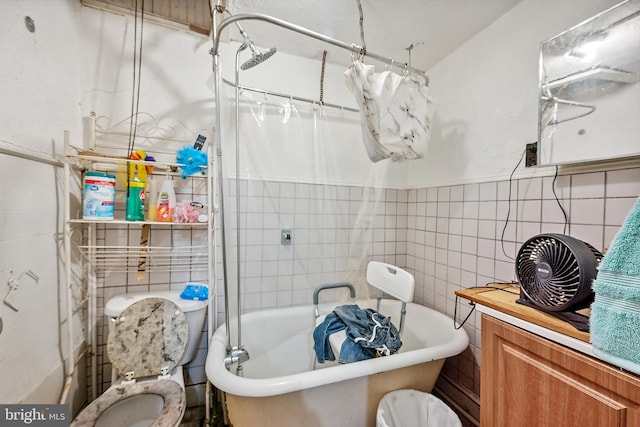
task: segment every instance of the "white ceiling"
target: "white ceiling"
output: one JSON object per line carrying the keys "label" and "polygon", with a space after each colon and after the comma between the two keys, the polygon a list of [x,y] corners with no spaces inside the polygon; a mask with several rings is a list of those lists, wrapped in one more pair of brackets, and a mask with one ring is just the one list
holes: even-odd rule
{"label": "white ceiling", "polygon": [[[413,67],[427,70],[432,66],[516,5],[521,0],[361,0],[364,20],[364,33],[367,50],[400,62],[410,62]],[[350,44],[361,44],[358,4],[357,0],[228,0],[227,9],[234,14],[245,13],[255,13],[266,14],[292,23]],[[242,21],[241,25],[259,47],[277,47],[279,51],[312,58],[321,59],[323,50],[328,50],[327,61],[346,65],[351,57],[347,51],[299,34],[260,21]],[[220,39],[240,40],[239,33],[230,26]],[[412,45],[416,46],[411,51],[411,58],[407,48]]]}

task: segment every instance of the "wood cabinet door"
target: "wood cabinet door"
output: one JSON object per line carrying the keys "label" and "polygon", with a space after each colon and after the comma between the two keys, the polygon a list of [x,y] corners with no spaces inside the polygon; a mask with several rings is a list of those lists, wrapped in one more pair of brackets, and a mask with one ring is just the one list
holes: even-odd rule
{"label": "wood cabinet door", "polygon": [[640,379],[636,376],[623,372],[617,368],[483,314],[482,319],[481,404],[481,427],[609,427],[640,426]]}

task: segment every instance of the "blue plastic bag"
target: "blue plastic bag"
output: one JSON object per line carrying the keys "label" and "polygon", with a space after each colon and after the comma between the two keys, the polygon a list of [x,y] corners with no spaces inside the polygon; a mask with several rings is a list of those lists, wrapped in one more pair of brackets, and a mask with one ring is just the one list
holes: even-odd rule
{"label": "blue plastic bag", "polygon": [[190,300],[208,300],[208,288],[205,284],[191,283],[187,283],[185,288],[180,295],[180,298]]}

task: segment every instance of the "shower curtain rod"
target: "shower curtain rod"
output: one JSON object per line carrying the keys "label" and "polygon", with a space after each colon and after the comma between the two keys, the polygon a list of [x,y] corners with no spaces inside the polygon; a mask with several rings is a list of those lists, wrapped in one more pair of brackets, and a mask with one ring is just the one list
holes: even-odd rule
{"label": "shower curtain rod", "polygon": [[225,27],[237,21],[246,20],[256,20],[268,22],[286,29],[308,36],[344,49],[360,55],[372,58],[392,66],[397,66],[409,71],[422,75],[425,79],[425,83],[429,85],[429,79],[428,74],[424,71],[413,67],[405,63],[401,63],[389,57],[385,57],[371,52],[356,44],[350,44],[327,36],[298,25],[263,14],[252,14],[239,14],[231,16],[222,20],[217,28],[215,36],[214,45],[211,52],[214,56],[218,54],[220,39],[220,34]]}
{"label": "shower curtain rod", "polygon": [[[349,107],[325,102],[321,102],[317,100],[281,93],[266,90],[262,89],[239,85],[239,89],[242,90],[259,93],[266,95],[279,97],[308,103],[313,104],[321,105],[325,107],[329,107],[339,109],[345,111],[355,112],[359,112],[358,108]],[[223,77],[222,80],[225,84],[235,87],[234,83],[228,80]]]}

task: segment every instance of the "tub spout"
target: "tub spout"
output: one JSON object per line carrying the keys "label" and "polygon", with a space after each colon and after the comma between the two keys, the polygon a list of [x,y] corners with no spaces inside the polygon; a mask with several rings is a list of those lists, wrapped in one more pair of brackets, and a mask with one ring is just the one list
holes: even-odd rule
{"label": "tub spout", "polygon": [[233,363],[238,363],[240,369],[241,364],[249,360],[250,357],[248,351],[244,347],[240,347],[234,346],[227,354],[224,360],[225,366],[228,369]]}

